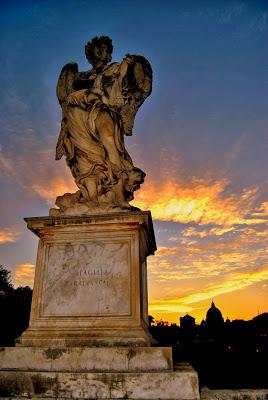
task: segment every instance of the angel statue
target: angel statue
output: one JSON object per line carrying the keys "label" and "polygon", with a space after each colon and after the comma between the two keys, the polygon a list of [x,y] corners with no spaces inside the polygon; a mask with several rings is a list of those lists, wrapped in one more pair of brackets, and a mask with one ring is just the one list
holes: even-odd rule
{"label": "angel statue", "polygon": [[152,70],[148,61],[141,56],[127,54],[121,63],[115,62],[110,64],[113,47],[111,39],[105,35],[93,38],[85,47],[85,56],[93,68],[84,72],[79,72],[77,63],[69,63],[64,66],[60,74],[57,86],[57,96],[62,109],[62,117],[61,128],[56,149],[56,161],[64,156],[79,189],[75,194],[67,193],[56,198],[56,204],[59,208],[50,210],[50,215],[73,215],[86,214],[93,211],[126,210],[133,209],[128,202],[133,199],[133,192],[138,189],[144,180],[145,174],[142,170],[134,166],[131,158],[124,145],[124,135],[131,135],[135,116],[139,107],[150,94],[152,89]]}

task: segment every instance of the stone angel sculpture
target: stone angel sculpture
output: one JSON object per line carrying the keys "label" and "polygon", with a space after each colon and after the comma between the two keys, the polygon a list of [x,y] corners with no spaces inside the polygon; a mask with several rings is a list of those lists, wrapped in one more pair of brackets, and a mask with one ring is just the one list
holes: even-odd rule
{"label": "stone angel sculpture", "polygon": [[150,94],[152,89],[152,70],[148,61],[143,56],[126,55],[121,63],[115,62],[110,64],[113,47],[111,38],[104,36],[92,38],[85,47],[85,54],[93,68],[89,71],[79,72],[77,63],[69,63],[64,66],[60,74],[57,86],[57,96],[62,109],[62,117],[61,128],[56,149],[56,160],[64,156],[79,189],[76,193],[57,197],[56,204],[59,208],[50,210],[50,215],[77,215],[114,210],[129,210],[133,209],[128,202],[133,199],[133,192],[138,189],[144,180],[145,174],[142,170],[134,166],[131,158],[124,145],[124,135],[131,135],[135,116],[140,106]]}

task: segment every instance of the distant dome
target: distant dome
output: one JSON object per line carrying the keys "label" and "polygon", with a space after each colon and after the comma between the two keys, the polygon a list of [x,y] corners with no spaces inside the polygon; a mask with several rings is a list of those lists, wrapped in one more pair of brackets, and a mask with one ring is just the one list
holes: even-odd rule
{"label": "distant dome", "polygon": [[206,321],[208,325],[219,325],[223,324],[224,320],[221,312],[215,305],[213,301],[212,301],[210,309],[207,312],[206,317]]}
{"label": "distant dome", "polygon": [[193,326],[195,326],[195,318],[187,314],[185,316],[181,317],[180,318],[180,327],[183,328]]}
{"label": "distant dome", "polygon": [[184,321],[188,320],[191,321],[189,320],[193,321],[191,320],[195,321],[195,318],[191,316],[188,314],[187,314],[179,319],[184,320],[186,320]]}

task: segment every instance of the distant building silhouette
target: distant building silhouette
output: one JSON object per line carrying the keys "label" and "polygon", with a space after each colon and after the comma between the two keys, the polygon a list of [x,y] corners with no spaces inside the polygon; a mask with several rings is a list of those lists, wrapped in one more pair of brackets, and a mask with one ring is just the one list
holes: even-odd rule
{"label": "distant building silhouette", "polygon": [[162,321],[158,322],[149,328],[154,338],[158,342],[158,346],[165,346],[172,345],[173,349],[173,359],[177,362],[190,362],[198,372],[201,385],[205,385],[215,387],[224,387],[229,388],[233,386],[243,388],[267,387],[268,377],[267,363],[268,357],[268,312],[260,314],[248,321],[236,319],[231,321],[228,317],[225,322],[221,312],[216,306],[212,300],[211,306],[206,314],[206,318],[201,321],[200,325],[196,324],[195,318],[187,314],[180,318],[180,327],[169,325]]}
{"label": "distant building silhouette", "polygon": [[258,326],[260,328],[264,328],[266,331],[268,327],[268,313],[266,312],[261,314],[260,314],[252,318],[252,320],[255,326]]}
{"label": "distant building silhouette", "polygon": [[206,322],[208,333],[209,336],[215,338],[220,336],[221,335],[224,324],[224,319],[223,319],[221,311],[216,307],[213,301],[212,301],[210,309],[207,311],[206,316]]}
{"label": "distant building silhouette", "polygon": [[268,355],[268,313],[266,312],[265,312],[254,317],[251,322],[255,335],[255,351],[258,352],[266,352]]}
{"label": "distant building silhouette", "polygon": [[222,326],[224,322],[221,311],[216,307],[213,301],[212,301],[210,309],[207,311],[206,318],[206,322],[208,327],[212,326],[213,327],[218,326]]}
{"label": "distant building silhouette", "polygon": [[181,317],[180,318],[180,327],[183,329],[191,329],[195,327],[195,318],[187,314],[185,316]]}
{"label": "distant building silhouette", "polygon": [[181,338],[185,345],[190,343],[194,340],[196,333],[196,329],[195,318],[187,314],[185,316],[181,317],[180,318],[180,326]]}

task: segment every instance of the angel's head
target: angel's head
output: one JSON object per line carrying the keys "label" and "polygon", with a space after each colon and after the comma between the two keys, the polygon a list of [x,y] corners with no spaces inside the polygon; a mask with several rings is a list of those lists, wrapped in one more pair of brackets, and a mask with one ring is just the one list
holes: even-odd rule
{"label": "angel's head", "polygon": [[104,65],[111,61],[113,48],[112,41],[108,36],[96,36],[90,41],[86,44],[85,49],[85,53],[86,57],[90,64],[94,67]]}

